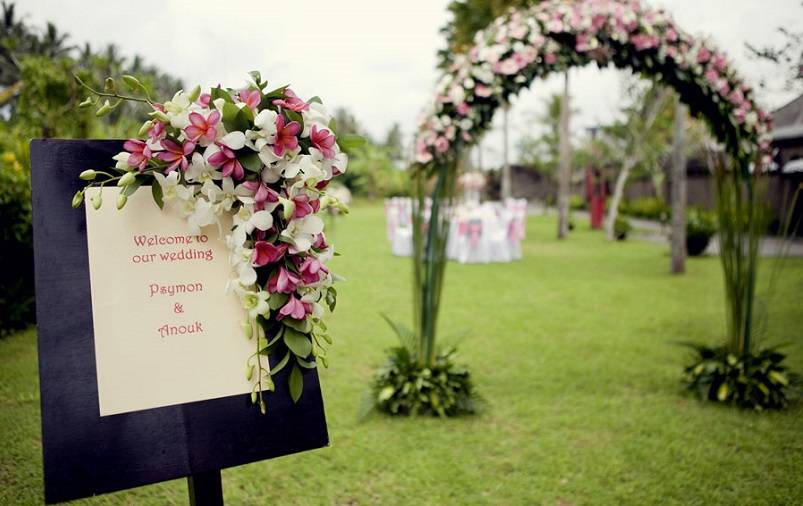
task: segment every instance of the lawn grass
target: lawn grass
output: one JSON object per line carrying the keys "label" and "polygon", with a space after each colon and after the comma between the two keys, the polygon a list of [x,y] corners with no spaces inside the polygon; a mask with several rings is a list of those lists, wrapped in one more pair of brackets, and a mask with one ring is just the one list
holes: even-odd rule
{"label": "lawn grass", "polygon": [[[337,313],[329,320],[336,340],[322,378],[332,447],[223,471],[225,497],[228,504],[537,504],[803,504],[803,403],[796,403],[786,412],[757,414],[703,404],[681,393],[680,376],[689,353],[672,342],[686,340],[712,343],[721,338],[725,326],[722,283],[718,258],[690,259],[686,276],[669,276],[667,247],[643,242],[609,243],[582,223],[565,243],[554,239],[554,221],[543,217],[530,218],[522,262],[494,265],[448,265],[440,336],[460,343],[461,360],[469,365],[488,407],[481,416],[449,420],[372,417],[360,424],[355,417],[375,366],[384,361],[384,350],[396,343],[378,313],[410,321],[410,260],[391,257],[385,236],[381,206],[358,205],[346,219],[338,220],[332,235],[343,255],[332,266],[349,280],[341,285]],[[42,503],[41,453],[35,334],[27,330],[0,341],[0,504]],[[799,303],[803,285],[803,261],[790,259],[767,305],[770,309],[767,330],[768,342],[791,341],[789,365],[803,372],[803,318]],[[86,504],[187,504],[186,482],[179,480],[86,500]]]}

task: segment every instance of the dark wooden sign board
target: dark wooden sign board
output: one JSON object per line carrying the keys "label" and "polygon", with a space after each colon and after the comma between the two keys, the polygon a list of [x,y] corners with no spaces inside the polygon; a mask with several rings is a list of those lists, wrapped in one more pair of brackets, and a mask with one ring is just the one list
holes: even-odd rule
{"label": "dark wooden sign board", "polygon": [[289,397],[286,370],[276,376],[276,392],[268,395],[268,413],[262,416],[247,394],[101,417],[99,408],[84,208],[71,208],[72,195],[82,186],[77,174],[86,169],[106,169],[113,164],[112,156],[122,150],[122,140],[33,140],[31,146],[34,240],[45,503],[55,503],[188,476],[191,500],[198,504],[220,502],[220,469],[327,446],[328,438],[322,399],[316,370],[307,371],[302,398],[296,405]]}

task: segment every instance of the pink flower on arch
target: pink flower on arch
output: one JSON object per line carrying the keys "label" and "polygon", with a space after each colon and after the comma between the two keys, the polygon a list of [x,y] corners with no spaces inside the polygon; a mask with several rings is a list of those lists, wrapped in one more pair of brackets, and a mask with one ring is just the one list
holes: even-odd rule
{"label": "pink flower on arch", "polygon": [[293,217],[295,219],[299,219],[313,213],[317,212],[320,206],[320,203],[318,199],[312,199],[306,194],[303,193],[291,198],[295,205]]}
{"label": "pink flower on arch", "polygon": [[283,114],[278,114],[275,121],[276,128],[275,141],[273,148],[274,154],[279,157],[283,156],[286,150],[293,150],[297,148],[298,144],[298,140],[296,136],[301,129],[299,123],[295,121],[286,123]]}
{"label": "pink flower on arch", "polygon": [[124,143],[123,148],[130,153],[127,162],[129,166],[138,168],[139,171],[143,171],[146,167],[153,155],[152,151],[144,141],[133,139],[129,139]]}
{"label": "pink flower on arch", "polygon": [[195,147],[195,143],[191,141],[186,141],[182,146],[173,141],[168,139],[161,140],[161,145],[165,150],[158,153],[156,158],[169,164],[165,169],[164,173],[169,173],[179,168],[185,172],[189,163],[186,157],[194,151]]}
{"label": "pink flower on arch", "polygon": [[252,255],[252,266],[259,267],[276,262],[283,258],[288,246],[284,243],[279,244],[278,246],[266,241],[257,241],[254,246],[254,249]]}
{"label": "pink flower on arch", "polygon": [[471,110],[469,105],[465,102],[461,102],[457,105],[456,109],[458,113],[462,116],[467,116]]}
{"label": "pink flower on arch", "polygon": [[267,286],[269,293],[291,293],[295,291],[301,280],[297,275],[290,271],[285,266],[281,266],[270,276]]}
{"label": "pink flower on arch", "polygon": [[275,99],[272,103],[286,109],[292,110],[296,112],[300,112],[309,109],[309,105],[298,97],[297,97],[293,91],[287,88],[284,93],[284,98],[280,99]]}
{"label": "pink flower on arch", "polygon": [[311,310],[309,303],[303,302],[296,297],[295,294],[291,294],[287,302],[280,310],[276,320],[280,320],[287,316],[297,320],[302,320]]}
{"label": "pink flower on arch", "polygon": [[708,61],[711,57],[711,53],[707,48],[703,47],[702,47],[698,50],[697,57],[697,62],[700,63],[704,63]]}
{"label": "pink flower on arch", "polygon": [[189,115],[190,126],[186,127],[184,131],[188,139],[194,142],[205,141],[207,144],[215,141],[217,137],[217,126],[221,116],[219,111],[214,110],[205,118],[200,114],[192,111]]}
{"label": "pink flower on arch", "polygon": [[441,136],[436,139],[435,144],[435,148],[438,153],[442,153],[446,152],[449,148],[449,142],[447,138]]}
{"label": "pink flower on arch", "polygon": [[310,140],[314,147],[321,151],[325,159],[330,159],[335,156],[335,152],[333,148],[335,141],[335,137],[328,129],[322,129],[318,130],[317,125],[313,125],[311,129]]}

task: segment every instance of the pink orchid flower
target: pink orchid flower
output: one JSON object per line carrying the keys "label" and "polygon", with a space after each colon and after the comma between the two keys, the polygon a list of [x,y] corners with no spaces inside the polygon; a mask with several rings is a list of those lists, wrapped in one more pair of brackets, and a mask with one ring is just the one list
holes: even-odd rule
{"label": "pink orchid flower", "polygon": [[143,171],[146,167],[153,155],[152,151],[144,141],[133,139],[129,139],[124,143],[123,148],[130,153],[128,160],[128,165],[132,167],[136,167],[139,171]]}
{"label": "pink orchid flower", "polygon": [[208,93],[202,93],[199,97],[197,101],[198,104],[204,107],[208,107],[212,100],[211,99],[211,95]]}
{"label": "pink orchid flower", "polygon": [[288,88],[285,90],[283,99],[275,99],[272,103],[286,109],[292,110],[296,112],[299,112],[310,109],[308,104],[296,96],[294,92]]}
{"label": "pink orchid flower", "polygon": [[222,143],[218,143],[219,150],[210,156],[208,160],[209,164],[222,169],[222,176],[227,177],[231,176],[236,180],[240,180],[244,178],[244,169],[231,148]]}
{"label": "pink orchid flower", "polygon": [[255,112],[261,101],[262,97],[258,90],[243,89],[239,92],[238,97],[241,102],[246,104],[248,108]]}
{"label": "pink orchid flower", "polygon": [[309,304],[303,302],[296,297],[295,294],[291,294],[287,302],[280,310],[276,320],[280,320],[287,316],[297,320],[302,320],[311,309]]}
{"label": "pink orchid flower", "polygon": [[316,258],[310,256],[303,261],[299,267],[299,271],[301,276],[301,279],[305,285],[310,285],[319,282],[322,277],[330,271]]}
{"label": "pink orchid flower", "polygon": [[330,159],[335,156],[335,152],[333,148],[335,141],[335,137],[328,129],[322,129],[318,130],[317,125],[313,125],[311,130],[310,139],[311,142],[314,147],[321,151],[325,159]]}
{"label": "pink orchid flower", "polygon": [[179,168],[185,172],[189,163],[186,157],[194,151],[195,147],[195,143],[191,141],[187,141],[182,145],[168,139],[161,140],[161,145],[165,150],[158,153],[157,158],[165,162],[169,163],[164,172],[168,174]]}
{"label": "pink orchid flower", "polygon": [[267,241],[257,241],[254,246],[252,257],[252,266],[259,267],[269,264],[274,263],[283,258],[288,246],[283,243],[277,246]]}
{"label": "pink orchid flower", "polygon": [[316,212],[320,206],[320,202],[316,199],[311,199],[307,194],[300,194],[292,198],[295,205],[295,208],[293,216],[294,219],[299,219]]}
{"label": "pink orchid flower", "polygon": [[188,139],[194,142],[204,141],[207,143],[215,142],[217,135],[217,125],[221,118],[220,111],[214,110],[205,118],[200,114],[192,111],[189,115],[190,126],[186,127],[184,131]]}
{"label": "pink orchid flower", "polygon": [[283,266],[280,266],[278,270],[275,271],[269,279],[267,287],[270,293],[291,293],[295,291],[301,280],[298,276],[287,269]]}
{"label": "pink orchid flower", "polygon": [[276,118],[275,123],[276,127],[275,142],[273,148],[274,154],[278,157],[284,156],[285,150],[294,150],[298,145],[298,140],[296,136],[301,129],[299,122],[293,121],[285,124],[285,117],[280,113]]}
{"label": "pink orchid flower", "polygon": [[279,196],[277,192],[261,181],[248,181],[243,183],[243,186],[254,193],[255,206],[256,210],[260,210],[264,209],[266,203],[275,203],[279,201]]}
{"label": "pink orchid flower", "polygon": [[322,250],[328,248],[328,244],[326,242],[325,235],[321,232],[316,238],[315,242],[313,243],[312,247],[317,250]]}

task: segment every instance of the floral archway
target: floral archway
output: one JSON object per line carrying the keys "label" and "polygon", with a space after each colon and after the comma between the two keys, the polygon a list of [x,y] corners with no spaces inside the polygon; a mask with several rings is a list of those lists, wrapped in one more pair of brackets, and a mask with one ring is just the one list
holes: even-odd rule
{"label": "floral archway", "polygon": [[707,120],[713,134],[745,170],[760,151],[768,155],[770,119],[755,103],[752,88],[743,81],[723,54],[703,40],[692,36],[680,29],[665,11],[643,8],[638,1],[584,0],[573,2],[548,0],[526,10],[515,11],[494,21],[487,29],[477,34],[474,47],[465,55],[459,55],[437,84],[435,97],[422,118],[416,143],[416,161],[423,165],[448,162],[463,147],[472,145],[489,126],[496,108],[536,80],[554,72],[594,63],[601,68],[611,64],[653,77],[675,89],[692,114]]}
{"label": "floral archway", "polygon": [[[770,117],[755,104],[753,89],[742,80],[723,53],[680,29],[665,11],[645,8],[637,0],[547,0],[528,9],[511,11],[477,34],[474,45],[467,54],[459,55],[437,84],[436,92],[421,118],[415,149],[416,162],[412,171],[414,196],[412,206],[414,282],[414,330],[408,333],[393,325],[403,342],[416,343],[389,360],[388,372],[375,383],[379,408],[388,411],[427,411],[441,414],[471,410],[461,408],[461,396],[470,397],[471,385],[464,370],[452,372],[449,352],[438,352],[435,341],[445,266],[445,250],[460,152],[474,144],[489,127],[496,109],[509,102],[509,98],[549,73],[592,64],[628,68],[674,89],[693,115],[705,120],[731,160],[732,169],[722,170],[717,178],[719,187],[728,187],[728,200],[720,199],[720,214],[747,217],[729,220],[733,223],[727,239],[734,245],[735,257],[722,256],[729,310],[728,330],[731,343],[724,352],[744,357],[751,351],[750,334],[757,253],[755,203],[751,174],[759,174],[769,161]],[[463,391],[444,389],[430,402],[416,391],[406,392],[393,387],[417,376],[438,369],[453,385],[462,385]],[[723,400],[721,384],[707,377],[704,381],[718,400]],[[443,408],[444,398],[452,398],[451,410]],[[409,355],[412,365],[401,373]]]}

